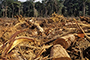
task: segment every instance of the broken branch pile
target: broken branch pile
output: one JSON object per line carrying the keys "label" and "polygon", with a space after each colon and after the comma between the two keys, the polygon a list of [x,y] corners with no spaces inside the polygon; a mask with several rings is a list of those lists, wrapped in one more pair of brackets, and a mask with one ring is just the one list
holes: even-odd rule
{"label": "broken branch pile", "polygon": [[[67,18],[62,15],[58,15],[55,13],[51,15],[53,16],[49,18],[24,18],[20,15],[21,16],[16,16],[17,19],[14,18],[13,21],[8,18],[6,20],[2,18],[0,20],[0,28],[3,28],[1,29],[0,30],[0,59],[5,60],[36,60],[64,60],[62,59],[71,60],[75,60],[90,59],[90,58],[86,55],[90,55],[89,53],[90,51],[90,49],[87,50],[88,47],[90,47],[90,42],[89,44],[90,38],[90,29],[90,25],[88,21],[83,21],[81,16],[80,18],[81,20],[76,20],[76,18],[72,18],[72,19]],[[86,53],[83,53],[84,52]],[[88,51],[88,54],[87,53]]]}

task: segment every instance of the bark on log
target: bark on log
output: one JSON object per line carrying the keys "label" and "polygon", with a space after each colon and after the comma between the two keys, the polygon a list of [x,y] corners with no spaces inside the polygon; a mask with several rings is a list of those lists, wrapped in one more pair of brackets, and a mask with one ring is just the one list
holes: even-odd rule
{"label": "bark on log", "polygon": [[71,44],[75,39],[75,36],[73,34],[69,34],[69,35],[61,37],[62,38],[58,38],[54,41],[54,45],[58,44],[62,45],[65,49],[69,48]]}
{"label": "bark on log", "polygon": [[70,56],[68,54],[64,48],[62,48],[64,47],[59,44],[56,45],[54,45],[51,49],[50,57],[52,57],[52,59],[50,60],[71,60]]}

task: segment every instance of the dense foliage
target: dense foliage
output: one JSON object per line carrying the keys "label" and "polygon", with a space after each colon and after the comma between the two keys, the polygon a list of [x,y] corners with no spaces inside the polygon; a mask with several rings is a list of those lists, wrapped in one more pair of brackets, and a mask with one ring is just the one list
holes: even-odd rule
{"label": "dense foliage", "polygon": [[89,15],[90,15],[90,6],[89,8],[90,4],[90,0],[42,0],[42,3],[38,2],[34,2],[34,0],[28,0],[25,2],[21,2],[17,0],[0,0],[0,17],[14,17],[16,15],[22,15],[28,17],[34,17],[32,16],[39,17],[47,17],[51,15],[52,13],[56,12],[58,14],[63,14],[65,16],[79,16],[84,15],[82,16]]}

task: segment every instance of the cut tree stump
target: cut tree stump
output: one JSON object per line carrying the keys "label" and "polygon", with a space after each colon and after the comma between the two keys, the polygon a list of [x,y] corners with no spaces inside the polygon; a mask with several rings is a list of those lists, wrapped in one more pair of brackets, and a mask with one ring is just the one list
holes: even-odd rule
{"label": "cut tree stump", "polygon": [[52,59],[50,60],[71,60],[70,56],[68,54],[65,49],[64,49],[62,45],[58,44],[56,45],[55,45],[51,48],[50,57],[52,57]]}

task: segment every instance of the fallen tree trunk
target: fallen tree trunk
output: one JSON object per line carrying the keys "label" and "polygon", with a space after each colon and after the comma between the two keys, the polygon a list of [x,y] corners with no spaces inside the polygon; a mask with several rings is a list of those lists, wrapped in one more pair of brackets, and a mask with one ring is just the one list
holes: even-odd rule
{"label": "fallen tree trunk", "polygon": [[64,36],[60,38],[58,38],[54,41],[54,45],[58,44],[62,45],[66,50],[69,46],[70,48],[71,43],[75,40],[75,38],[74,34],[70,34],[65,36]]}
{"label": "fallen tree trunk", "polygon": [[71,60],[70,56],[68,54],[64,48],[62,48],[64,47],[59,44],[56,45],[54,45],[51,49],[50,57],[52,57],[52,59],[50,60]]}

